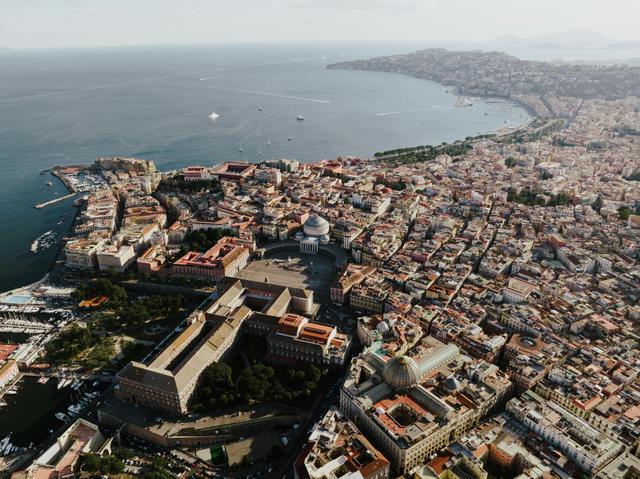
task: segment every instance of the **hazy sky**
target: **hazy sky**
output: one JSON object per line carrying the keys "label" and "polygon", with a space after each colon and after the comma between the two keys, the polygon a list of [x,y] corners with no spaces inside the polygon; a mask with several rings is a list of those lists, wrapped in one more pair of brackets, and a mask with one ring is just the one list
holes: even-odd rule
{"label": "hazy sky", "polygon": [[429,42],[486,40],[508,34],[530,36],[584,28],[596,30],[616,40],[639,40],[640,0],[0,0],[0,46],[19,48],[224,42],[325,41]]}

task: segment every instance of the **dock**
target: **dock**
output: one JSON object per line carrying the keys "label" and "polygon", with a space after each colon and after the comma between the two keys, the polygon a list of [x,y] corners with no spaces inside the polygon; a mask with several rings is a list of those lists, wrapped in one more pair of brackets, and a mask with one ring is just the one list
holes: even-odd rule
{"label": "dock", "polygon": [[34,207],[38,209],[44,208],[48,206],[67,199],[74,197],[76,194],[75,192],[64,196],[56,198],[46,202],[36,204]]}
{"label": "dock", "polygon": [[8,384],[7,384],[2,388],[0,388],[0,401],[5,403],[2,405],[6,405],[6,401],[4,401],[4,397],[7,392],[15,387],[21,379],[22,379],[23,375],[22,373],[18,373],[14,378],[10,380]]}

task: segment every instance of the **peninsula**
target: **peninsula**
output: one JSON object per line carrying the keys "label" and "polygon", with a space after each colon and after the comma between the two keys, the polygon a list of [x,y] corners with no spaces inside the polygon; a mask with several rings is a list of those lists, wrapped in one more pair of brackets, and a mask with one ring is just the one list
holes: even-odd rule
{"label": "peninsula", "polygon": [[502,52],[462,51],[451,51],[443,49],[426,49],[413,53],[331,64],[326,68],[335,69],[349,69],[398,73],[429,80],[452,87],[461,95],[504,98],[520,103],[542,118],[556,116],[565,117],[574,112],[576,108],[566,111],[556,104],[558,96],[582,99],[620,100],[632,96],[640,96],[640,67],[623,65],[600,65],[543,62],[522,60]]}

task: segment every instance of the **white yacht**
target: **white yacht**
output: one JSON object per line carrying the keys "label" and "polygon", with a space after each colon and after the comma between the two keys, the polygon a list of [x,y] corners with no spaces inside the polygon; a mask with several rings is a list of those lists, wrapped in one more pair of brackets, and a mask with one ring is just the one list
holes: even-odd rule
{"label": "white yacht", "polygon": [[59,412],[55,414],[55,416],[56,418],[61,421],[66,422],[69,418],[67,415],[61,412]]}

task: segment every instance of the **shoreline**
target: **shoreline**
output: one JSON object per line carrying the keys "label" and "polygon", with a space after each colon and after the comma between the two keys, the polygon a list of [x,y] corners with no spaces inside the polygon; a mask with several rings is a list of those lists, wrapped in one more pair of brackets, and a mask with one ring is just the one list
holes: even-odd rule
{"label": "shoreline", "polygon": [[[534,121],[539,118],[532,109],[523,103],[506,97],[469,95],[464,94],[460,94],[456,91],[452,91],[452,94],[456,95],[460,98],[464,97],[469,98],[476,99],[486,104],[502,104],[511,107],[516,107],[520,108],[526,112],[528,117],[524,122],[516,126],[510,127],[506,125],[501,125],[495,129],[482,133],[485,134],[495,134],[498,136],[502,136],[513,133],[527,127]],[[500,130],[508,127],[509,131],[505,132]],[[465,109],[465,106],[460,107]],[[490,100],[497,100],[495,101],[488,101]]]}
{"label": "shoreline", "polygon": [[424,78],[408,73],[375,69],[366,69],[352,68],[348,66],[340,66],[340,64],[330,64],[325,66],[326,69],[333,70],[357,71],[362,72],[391,74],[414,78],[418,80],[429,82],[447,89],[447,93],[457,97],[462,97],[477,98],[483,100],[498,100],[512,106],[516,106],[526,111],[528,115],[534,119],[538,119],[538,114],[528,105],[520,100],[510,97],[495,95],[488,95],[472,94],[461,91],[461,87],[457,85],[442,83],[432,79]]}
{"label": "shoreline", "polygon": [[[470,95],[461,91],[460,87],[451,85],[442,84],[434,82],[447,88],[451,88],[452,94],[459,96],[465,96],[474,98],[478,98],[486,102],[489,100],[496,100],[512,106],[516,106],[526,111],[529,116],[536,120],[538,117],[537,113],[528,105],[520,100],[509,97],[492,95]],[[407,75],[420,80],[421,78],[411,75]],[[431,79],[426,81],[432,81]]]}
{"label": "shoreline", "polygon": [[[24,290],[28,290],[39,287],[41,285],[49,282],[51,273],[55,270],[56,266],[61,260],[61,256],[64,249],[64,244],[61,243],[57,252],[47,268],[46,272],[41,278],[29,283],[15,287],[11,289],[3,291],[0,291],[0,303],[5,298]],[[40,174],[46,172],[57,178],[65,187],[69,193],[68,197],[70,198],[73,193],[74,196],[77,192],[60,172],[60,169],[72,167],[78,165],[61,166],[63,165],[57,165],[49,169],[40,172]],[[71,206],[76,210],[70,226],[66,231],[65,236],[72,230],[76,222],[79,211],[77,207]]]}
{"label": "shoreline", "polygon": [[77,167],[77,165],[71,165],[65,166],[57,165],[50,169],[50,174],[56,177],[67,189],[69,193],[78,193],[72,186],[61,172],[62,169],[65,168]]}
{"label": "shoreline", "polygon": [[[461,97],[462,96],[478,99],[486,103],[486,100],[498,100],[499,102],[511,107],[518,107],[525,111],[529,118],[523,123],[514,127],[509,131],[498,131],[505,126],[503,125],[483,134],[493,134],[500,136],[511,134],[525,128],[538,118],[534,111],[525,104],[517,100],[505,97],[495,96],[473,95],[467,95],[460,92],[458,87],[444,84],[431,80],[403,73],[392,72],[388,72],[380,70],[362,70],[347,68],[343,69],[367,72],[390,73],[415,78],[419,80],[431,82],[441,87],[451,89],[447,93],[453,96]],[[65,187],[70,194],[77,194],[77,191],[60,170],[68,168],[91,168],[91,165],[81,165],[73,164],[71,165],[56,165],[45,171],[56,177]],[[28,288],[34,285],[49,279],[50,275],[60,261],[64,248],[62,243],[53,260],[42,278],[26,285],[19,286],[8,291],[0,292],[0,297],[8,296],[10,292]],[[71,231],[77,220],[79,209],[74,206],[76,209],[72,223],[67,233]],[[379,161],[379,159],[372,155],[363,159],[366,161]],[[249,163],[260,164],[263,160],[258,161],[250,161]],[[324,68],[332,69],[329,64]],[[465,139],[458,139],[454,141],[462,141]]]}

